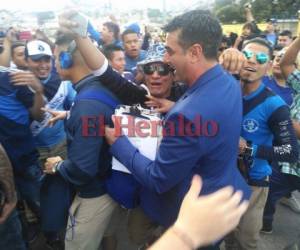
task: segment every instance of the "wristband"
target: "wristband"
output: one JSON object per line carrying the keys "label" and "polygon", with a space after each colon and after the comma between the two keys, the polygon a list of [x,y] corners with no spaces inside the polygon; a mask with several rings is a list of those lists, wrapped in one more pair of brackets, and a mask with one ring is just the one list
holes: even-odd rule
{"label": "wristband", "polygon": [[193,241],[190,236],[174,225],[171,227],[171,231],[187,246],[191,249],[196,249],[195,245]]}

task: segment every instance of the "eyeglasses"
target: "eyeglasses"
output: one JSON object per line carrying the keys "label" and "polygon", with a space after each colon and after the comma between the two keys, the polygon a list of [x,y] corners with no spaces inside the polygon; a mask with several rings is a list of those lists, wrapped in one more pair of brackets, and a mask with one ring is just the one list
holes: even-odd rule
{"label": "eyeglasses", "polygon": [[169,65],[165,64],[147,64],[143,66],[143,72],[147,75],[152,75],[155,71],[161,76],[165,76],[169,74],[171,72],[173,72],[173,70]]}
{"label": "eyeglasses", "polygon": [[264,64],[269,60],[269,56],[265,53],[262,52],[256,53],[253,52],[248,50],[244,50],[242,51],[246,58],[248,59],[252,58],[255,53],[256,59],[256,61],[260,64]]}

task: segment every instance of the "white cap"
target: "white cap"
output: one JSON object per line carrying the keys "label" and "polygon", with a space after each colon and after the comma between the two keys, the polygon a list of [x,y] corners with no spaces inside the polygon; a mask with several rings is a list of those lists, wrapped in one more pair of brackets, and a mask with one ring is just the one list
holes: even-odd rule
{"label": "white cap", "polygon": [[29,57],[34,60],[38,60],[44,56],[47,56],[52,57],[52,52],[50,46],[46,43],[42,41],[38,40],[34,40],[27,43],[26,47],[27,51],[27,55],[25,56]]}

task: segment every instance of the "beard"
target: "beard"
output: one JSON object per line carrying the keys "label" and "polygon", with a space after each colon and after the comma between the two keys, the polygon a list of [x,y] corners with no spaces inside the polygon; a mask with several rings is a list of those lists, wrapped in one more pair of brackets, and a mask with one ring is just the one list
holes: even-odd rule
{"label": "beard", "polygon": [[251,77],[251,73],[249,72],[243,72],[240,74],[240,78],[241,82],[243,82],[245,84],[250,84],[254,82],[253,78],[252,80]]}
{"label": "beard", "polygon": [[241,81],[245,84],[250,84],[254,82],[255,81],[252,81],[246,78],[241,78]]}

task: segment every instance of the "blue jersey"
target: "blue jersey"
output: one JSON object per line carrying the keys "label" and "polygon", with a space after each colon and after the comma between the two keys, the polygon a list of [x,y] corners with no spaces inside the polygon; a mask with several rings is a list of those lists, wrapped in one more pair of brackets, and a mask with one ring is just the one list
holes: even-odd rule
{"label": "blue jersey", "polygon": [[146,57],[146,51],[142,50],[141,50],[139,55],[138,57],[134,59],[126,55],[125,56],[126,63],[125,67],[125,71],[133,72],[134,71],[136,67],[138,62],[143,61]]}
{"label": "blue jersey", "polygon": [[0,72],[0,141],[5,149],[12,163],[15,173],[22,173],[23,169],[31,165],[35,164],[38,156],[35,146],[33,137],[29,128],[29,114],[28,110],[33,104],[33,98],[34,94],[25,86],[19,87],[15,87],[10,81],[8,73],[4,73]]}
{"label": "blue jersey", "polygon": [[292,104],[293,100],[293,96],[294,92],[293,89],[287,86],[285,87],[279,85],[273,77],[265,76],[264,78],[263,76],[262,82],[276,94],[280,96],[286,103],[286,104],[290,106]]}
{"label": "blue jersey", "polygon": [[275,33],[270,33],[272,34],[266,34],[266,38],[272,45],[273,47],[275,45],[277,41],[277,37]]}
{"label": "blue jersey", "polygon": [[243,97],[243,120],[241,136],[253,145],[254,151],[254,162],[249,171],[250,179],[255,180],[261,180],[270,175],[272,171],[269,162],[276,161],[295,161],[297,154],[297,147],[295,134],[292,128],[288,107],[285,103],[279,96],[275,94],[262,83],[257,90],[249,95]]}
{"label": "blue jersey", "polygon": [[[93,133],[104,124],[110,126],[112,125],[111,117],[114,112],[113,108],[102,102],[92,98],[82,99],[76,99],[71,109],[68,117],[65,121],[67,137],[67,141],[68,155],[67,159],[63,161],[59,169],[59,172],[66,181],[73,184],[80,197],[85,198],[90,198],[97,197],[105,193],[104,184],[104,180],[111,166],[111,156],[109,152],[109,146],[101,135],[96,133],[95,135],[85,135],[83,132],[86,128],[83,121],[84,118],[94,118],[95,130],[91,131]],[[100,85],[97,77],[92,76],[88,76],[79,81],[75,86],[76,90],[79,95],[87,91],[96,93],[100,92],[111,97],[111,99],[116,99],[112,94]]]}
{"label": "blue jersey", "polygon": [[[59,110],[67,110],[70,108],[73,101],[75,97],[76,93],[70,81],[62,81],[57,74],[52,73],[47,80],[43,82],[44,87],[44,91],[47,101],[45,106],[50,109]],[[43,120],[41,122],[35,121],[32,122],[30,127],[35,138],[36,144],[39,147],[50,147],[58,144],[62,142],[66,137],[64,129],[64,125],[63,121],[59,121],[52,127],[47,127],[47,123],[51,116],[49,113],[45,113]]]}

